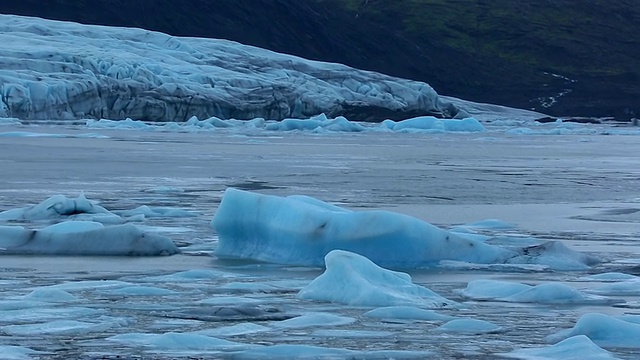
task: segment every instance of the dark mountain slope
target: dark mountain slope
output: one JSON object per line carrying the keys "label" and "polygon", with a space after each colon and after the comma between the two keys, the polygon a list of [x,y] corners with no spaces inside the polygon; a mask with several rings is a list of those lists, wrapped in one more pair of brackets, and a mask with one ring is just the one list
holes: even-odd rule
{"label": "dark mountain slope", "polygon": [[137,27],[160,31],[175,35],[223,38],[318,60],[338,62],[355,67],[428,82],[440,93],[476,101],[498,103],[511,106],[534,109],[556,115],[615,116],[624,119],[640,114],[640,3],[636,0],[544,0],[530,1],[508,0],[174,0],[24,0],[17,2],[0,0],[0,12],[95,24]]}

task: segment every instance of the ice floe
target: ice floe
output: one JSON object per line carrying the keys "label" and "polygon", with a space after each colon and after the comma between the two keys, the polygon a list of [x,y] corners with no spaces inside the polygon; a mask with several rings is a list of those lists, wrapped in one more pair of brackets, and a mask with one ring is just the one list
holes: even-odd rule
{"label": "ice floe", "polygon": [[5,333],[11,335],[41,335],[50,334],[70,336],[84,334],[90,332],[102,332],[112,327],[117,325],[117,323],[107,321],[98,323],[74,320],[53,320],[53,321],[42,323],[15,325],[1,326],[0,330]]}
{"label": "ice floe", "polygon": [[613,282],[631,280],[640,280],[640,277],[633,275],[625,273],[615,272],[607,272],[603,273],[585,276],[580,278],[579,280],[591,281],[606,282]]}
{"label": "ice floe", "polygon": [[257,347],[244,351],[231,353],[232,359],[245,359],[249,360],[258,359],[270,360],[283,359],[299,359],[303,360],[320,359],[424,359],[435,355],[430,351],[412,351],[392,350],[370,351],[361,351],[337,348],[333,348],[308,345],[280,344],[271,346]]}
{"label": "ice floe", "polygon": [[446,332],[470,334],[478,334],[495,333],[504,331],[503,328],[491,322],[483,320],[473,319],[454,319],[436,328],[435,331],[442,332]]}
{"label": "ice floe", "polygon": [[573,328],[561,331],[546,338],[550,342],[556,342],[561,340],[579,335],[585,335],[592,341],[599,346],[604,347],[627,348],[640,348],[640,324],[629,322],[603,314],[595,313],[587,313],[579,318]]}
{"label": "ice floe", "polygon": [[461,291],[461,294],[467,297],[478,300],[488,300],[521,303],[562,304],[611,304],[624,301],[584,293],[566,285],[559,283],[545,283],[534,286],[518,283],[502,281],[481,279],[470,282],[465,289]]}
{"label": "ice floe", "polygon": [[18,346],[4,345],[0,345],[0,355],[1,353],[4,360],[29,360],[35,357],[39,357],[47,354],[46,352],[38,351],[25,347]]}
{"label": "ice floe", "polygon": [[361,211],[352,211],[305,196],[277,197],[230,188],[225,191],[222,201],[211,222],[213,229],[218,233],[219,239],[214,254],[221,258],[238,258],[297,265],[322,265],[324,256],[332,250],[339,249],[357,253],[366,257],[380,266],[394,268],[432,267],[448,260],[485,264],[518,264],[546,266],[551,269],[574,270],[586,269],[598,262],[597,258],[570,249],[561,243],[552,241],[540,241],[534,245],[523,245],[497,246],[442,229],[421,220],[402,214],[379,210]]}
{"label": "ice floe", "polygon": [[640,279],[637,278],[628,280],[616,282],[611,282],[601,285],[585,290],[591,293],[601,295],[613,296],[617,296],[640,295]]}
{"label": "ice floe", "polygon": [[33,230],[18,226],[0,226],[0,254],[36,254],[59,255],[113,255],[146,256],[168,255],[177,254],[179,250],[170,238],[164,236],[142,231],[132,224],[127,224],[104,227],[101,223],[81,221],[69,221],[50,226],[39,230]]}
{"label": "ice floe", "polygon": [[28,294],[23,297],[24,300],[31,301],[39,301],[47,303],[61,303],[76,302],[81,300],[77,296],[73,295],[68,292],[61,289],[49,288],[37,288],[32,291]]}
{"label": "ice floe", "polygon": [[273,328],[266,326],[249,322],[245,322],[243,323],[235,324],[235,325],[213,328],[197,331],[198,334],[207,335],[205,336],[222,337],[244,335],[251,334],[273,330]]}
{"label": "ice floe", "polygon": [[145,286],[130,286],[126,287],[108,290],[103,293],[109,295],[124,296],[128,297],[133,296],[165,296],[178,294],[178,292],[167,289],[155,287]]}
{"label": "ice floe", "polygon": [[615,360],[618,359],[610,353],[596,345],[586,335],[576,335],[551,346],[539,348],[520,349],[501,355],[505,357],[527,360]]}
{"label": "ice floe", "polygon": [[127,217],[132,217],[142,215],[145,217],[192,217],[197,216],[197,214],[186,210],[168,207],[151,207],[143,205],[134,209],[122,211],[119,212],[122,216]]}
{"label": "ice floe", "polygon": [[337,326],[346,325],[356,322],[355,318],[336,315],[328,313],[307,313],[293,318],[271,323],[272,327],[293,329],[323,326]]}
{"label": "ice floe", "polygon": [[83,193],[74,199],[61,195],[54,195],[39,204],[22,208],[18,208],[0,212],[0,220],[45,220],[68,219],[91,221],[110,223],[123,223],[122,219],[103,207],[91,201],[87,200]]}
{"label": "ice floe", "polygon": [[242,348],[248,348],[254,346],[217,338],[196,333],[187,333],[169,332],[164,334],[141,333],[126,333],[117,335],[107,338],[107,340],[128,346],[137,348],[141,346],[146,347],[151,350],[165,350],[173,351],[196,350],[212,351],[215,350],[228,350]]}
{"label": "ice floe", "polygon": [[389,319],[418,320],[427,321],[448,321],[453,319],[454,317],[438,313],[432,310],[428,310],[410,306],[389,306],[385,307],[381,307],[368,311],[362,315],[366,317]]}
{"label": "ice floe", "polygon": [[248,192],[231,188],[226,190],[221,204],[212,220],[212,225],[219,235],[218,245],[214,252],[217,257],[248,258],[279,263],[301,265],[322,265],[324,256],[333,249],[341,249],[356,252],[367,257],[380,266],[402,268],[433,265],[443,259],[463,259],[476,262],[501,262],[513,252],[457,236],[427,223],[405,215],[384,211],[369,211],[355,212],[316,200],[298,196],[285,198]]}
{"label": "ice floe", "polygon": [[298,293],[298,297],[305,299],[326,301],[356,306],[383,306],[404,305],[429,308],[438,308],[455,306],[455,302],[447,299],[426,288],[412,283],[410,275],[381,268],[366,258],[360,255],[340,250],[332,250],[325,258],[326,268],[325,272],[315,279]]}
{"label": "ice floe", "polygon": [[389,129],[394,131],[405,132],[427,131],[434,132],[481,132],[486,131],[485,127],[475,118],[468,118],[459,120],[445,119],[439,119],[432,116],[421,116],[400,121],[386,120],[381,123],[381,127]]}

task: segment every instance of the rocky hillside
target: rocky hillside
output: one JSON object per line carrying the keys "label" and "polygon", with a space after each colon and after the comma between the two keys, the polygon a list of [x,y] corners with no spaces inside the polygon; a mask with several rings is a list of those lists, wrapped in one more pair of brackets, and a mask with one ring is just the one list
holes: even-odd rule
{"label": "rocky hillside", "polygon": [[640,114],[640,8],[636,0],[539,0],[534,2],[514,0],[183,0],[46,0],[22,0],[18,2],[0,2],[0,12],[96,24],[138,27],[165,32],[173,35],[223,38],[317,60],[339,62],[355,67],[427,82],[442,94],[483,102],[489,102],[536,110],[554,115],[593,116],[614,116],[623,120]]}

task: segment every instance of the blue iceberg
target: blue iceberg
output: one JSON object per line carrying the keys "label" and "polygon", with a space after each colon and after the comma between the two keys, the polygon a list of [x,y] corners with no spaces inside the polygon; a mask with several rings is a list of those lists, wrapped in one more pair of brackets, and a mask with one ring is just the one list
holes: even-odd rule
{"label": "blue iceberg", "polygon": [[512,251],[462,237],[415,218],[393,212],[376,210],[355,212],[304,196],[281,197],[254,193],[230,188],[225,191],[222,202],[211,223],[220,237],[214,254],[221,258],[243,258],[284,264],[322,266],[326,255],[332,250],[339,249],[357,253],[368,258],[379,266],[397,268],[408,268],[434,266],[441,260],[457,260],[480,263],[502,262],[507,258],[516,255]]}

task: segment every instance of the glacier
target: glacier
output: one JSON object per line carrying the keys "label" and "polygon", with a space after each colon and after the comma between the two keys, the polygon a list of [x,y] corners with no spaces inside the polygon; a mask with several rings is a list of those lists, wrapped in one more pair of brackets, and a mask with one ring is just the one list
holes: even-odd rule
{"label": "glacier", "polygon": [[448,118],[467,118],[470,114],[451,102],[440,98],[434,89],[427,84],[354,69],[340,64],[317,62],[224,40],[174,37],[165,34],[138,29],[95,26],[0,14],[0,117],[59,120],[92,118],[120,119],[129,118],[151,121],[186,121],[193,116],[204,119],[214,116],[223,119],[252,119],[260,117],[268,119],[303,118],[324,113],[332,117],[343,115],[353,120],[382,120],[395,117],[401,119],[422,115],[435,115]]}

